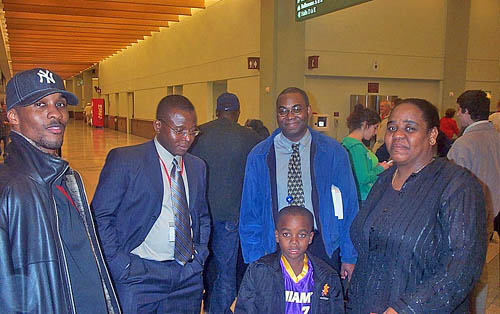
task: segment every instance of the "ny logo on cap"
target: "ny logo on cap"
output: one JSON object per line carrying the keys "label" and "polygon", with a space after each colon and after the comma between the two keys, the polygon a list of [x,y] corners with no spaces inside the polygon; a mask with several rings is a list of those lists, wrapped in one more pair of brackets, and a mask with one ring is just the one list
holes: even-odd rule
{"label": "ny logo on cap", "polygon": [[47,83],[51,83],[55,84],[55,81],[53,77],[53,73],[48,70],[47,70],[44,72],[43,70],[39,70],[37,74],[40,78],[40,83],[44,83],[43,82],[44,77],[47,81]]}

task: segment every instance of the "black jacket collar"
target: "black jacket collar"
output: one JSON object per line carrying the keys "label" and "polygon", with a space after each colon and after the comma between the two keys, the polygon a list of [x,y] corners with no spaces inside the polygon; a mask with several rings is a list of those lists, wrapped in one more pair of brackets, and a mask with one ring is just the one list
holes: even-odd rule
{"label": "black jacket collar", "polygon": [[58,176],[68,168],[68,162],[60,158],[44,152],[36,147],[23,136],[15,132],[10,132],[11,142],[8,147],[8,156],[5,162],[6,166],[27,176],[39,183],[48,183],[53,181]]}

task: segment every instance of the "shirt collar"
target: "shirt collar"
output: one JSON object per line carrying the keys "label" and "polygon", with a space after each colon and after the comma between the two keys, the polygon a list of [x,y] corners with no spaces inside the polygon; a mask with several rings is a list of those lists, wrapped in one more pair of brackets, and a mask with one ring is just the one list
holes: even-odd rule
{"label": "shirt collar", "polygon": [[310,129],[306,129],[306,133],[304,135],[298,142],[294,142],[290,140],[281,133],[278,134],[275,139],[275,144],[281,149],[285,149],[290,152],[292,152],[292,144],[300,144],[299,146],[299,150],[301,151],[311,144],[311,134],[309,130]]}
{"label": "shirt collar", "polygon": [[463,133],[464,133],[468,132],[471,128],[477,125],[484,123],[490,123],[489,120],[482,120],[474,122],[473,123],[466,127]]}
{"label": "shirt collar", "polygon": [[168,150],[161,145],[155,136],[154,141],[155,146],[160,158],[162,159],[165,164],[166,167],[170,170],[174,158],[177,159],[178,165],[180,165],[181,164],[182,156],[175,156],[171,154]]}

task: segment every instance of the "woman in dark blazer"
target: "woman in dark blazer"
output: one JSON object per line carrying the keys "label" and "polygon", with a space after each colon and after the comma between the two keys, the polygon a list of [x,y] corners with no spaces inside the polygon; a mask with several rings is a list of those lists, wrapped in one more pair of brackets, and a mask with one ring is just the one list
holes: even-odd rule
{"label": "woman in dark blazer", "polygon": [[358,253],[358,257],[349,292],[348,313],[382,313],[386,314],[403,313],[468,313],[468,295],[480,275],[485,258],[487,241],[486,236],[485,207],[481,186],[468,171],[444,159],[434,159],[433,148],[438,134],[439,118],[436,107],[423,99],[406,99],[393,110],[389,118],[385,142],[396,166],[381,174],[372,189],[363,208],[353,222],[351,229],[351,237]]}

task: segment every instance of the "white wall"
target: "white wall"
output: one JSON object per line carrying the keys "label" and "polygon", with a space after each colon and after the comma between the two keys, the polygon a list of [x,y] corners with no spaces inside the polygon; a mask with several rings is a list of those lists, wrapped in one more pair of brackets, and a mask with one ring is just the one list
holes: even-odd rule
{"label": "white wall", "polygon": [[198,124],[202,124],[208,121],[207,117],[209,117],[208,104],[212,102],[212,92],[209,88],[209,84],[205,82],[201,83],[189,84],[183,85],[183,95],[187,97],[193,104],[196,110]]}
{"label": "white wall", "polygon": [[247,56],[259,56],[260,34],[260,0],[222,0],[167,28],[100,63],[99,74],[101,88],[104,94],[138,91],[140,95],[135,98],[136,118],[152,119],[154,116],[150,106],[157,106],[158,90],[164,88],[163,97],[167,94],[167,86],[184,85],[184,93],[197,107],[199,121],[207,121],[207,108],[198,108],[199,105],[206,106],[206,90],[202,88],[189,89],[188,85],[206,84],[211,81],[224,80],[258,75],[255,70],[247,70]]}
{"label": "white wall", "polygon": [[166,96],[166,87],[164,88],[155,88],[144,90],[138,90],[134,92],[134,117],[137,119],[141,119],[152,120],[155,118],[157,105],[162,98]]}
{"label": "white wall", "polygon": [[[348,8],[313,19],[306,21],[306,56],[313,55],[319,55],[319,69],[307,70],[305,74],[342,76],[438,79],[442,77],[444,49],[445,20],[446,12],[445,0],[377,0]],[[378,70],[373,70],[373,65],[376,61],[378,65]]]}
{"label": "white wall", "polygon": [[[308,77],[306,80],[306,90],[308,94],[313,111],[322,114],[329,114],[331,118],[331,122],[336,122],[337,124],[332,123],[330,131],[326,132],[330,136],[340,140],[349,133],[346,124],[346,119],[350,113],[350,95],[366,94],[368,82],[378,82],[380,87],[380,95],[395,95],[403,98],[416,97],[426,99],[435,104],[439,98],[440,92],[440,86],[439,81],[427,80],[399,79],[378,79],[339,77]],[[334,112],[339,112],[339,117],[333,117]]]}
{"label": "white wall", "polygon": [[[375,0],[305,21],[305,55],[319,55],[319,69],[304,69],[304,82],[314,110],[323,113],[340,112],[338,132],[331,131],[330,135],[340,138],[346,135],[345,119],[349,110],[349,95],[354,94],[366,94],[368,82],[380,82],[380,94],[425,98],[431,101],[443,112],[440,87],[443,75],[447,11],[447,0]],[[248,118],[262,118],[259,109],[259,70],[247,70],[247,57],[260,55],[260,0],[222,0],[158,33],[99,64],[99,83],[104,95],[108,93],[113,113],[125,116],[126,112],[114,107],[114,93],[135,92],[135,117],[141,119],[153,119],[157,103],[167,92],[167,86],[182,86],[184,95],[191,99],[197,110],[199,124],[212,119],[214,104],[212,81],[226,81],[228,91],[237,94],[242,104],[241,124]],[[493,92],[492,109],[496,103],[500,90],[500,0],[471,0],[466,89],[479,88]],[[378,69],[372,68],[376,62]],[[266,104],[274,107],[274,103]]]}
{"label": "white wall", "polygon": [[257,76],[248,77],[228,80],[227,85],[228,92],[233,93],[237,95],[240,101],[240,112],[239,123],[243,125],[247,119],[260,119],[259,106],[259,77]]}
{"label": "white wall", "polygon": [[471,6],[471,10],[469,32],[468,53],[466,81],[466,89],[483,89],[492,93],[491,106],[491,111],[496,111],[496,105],[500,98],[500,0],[482,0],[480,1],[472,1]]}

